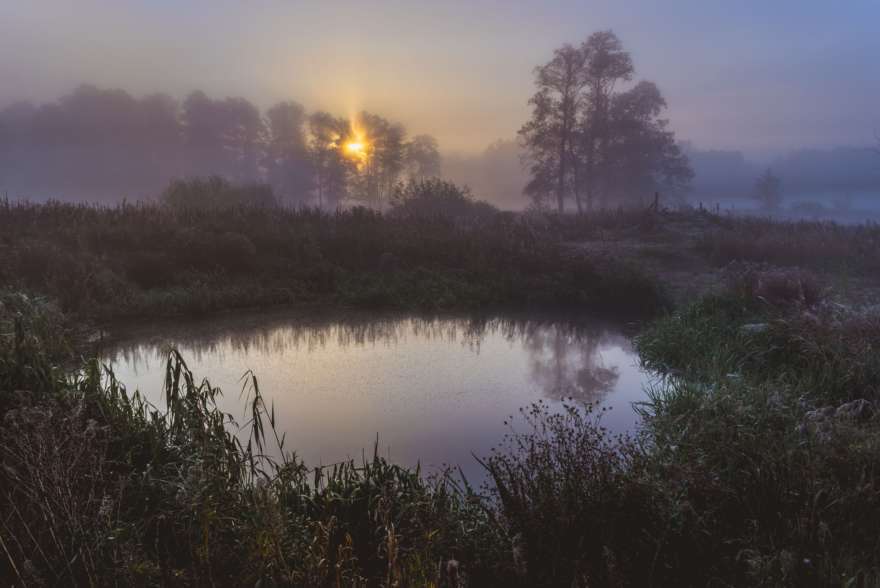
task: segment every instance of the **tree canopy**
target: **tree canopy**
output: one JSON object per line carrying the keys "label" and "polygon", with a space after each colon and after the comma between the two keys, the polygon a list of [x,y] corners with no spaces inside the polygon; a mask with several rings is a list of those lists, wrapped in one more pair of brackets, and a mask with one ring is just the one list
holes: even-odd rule
{"label": "tree canopy", "polygon": [[[287,205],[314,205],[332,208],[349,199],[379,207],[386,206],[396,183],[406,179],[426,179],[440,174],[440,157],[437,142],[431,135],[417,135],[410,140],[403,125],[373,113],[361,112],[352,121],[321,111],[310,113],[294,101],[283,101],[263,111],[242,97],[213,98],[198,90],[180,102],[162,93],[138,98],[120,90],[107,90],[84,84],[56,101],[41,105],[19,103],[0,110],[0,188],[19,196],[42,198],[81,198],[98,201],[153,198],[174,180],[190,178],[211,178],[214,186],[219,179],[241,186],[264,185],[271,188],[275,199]],[[176,191],[177,195],[205,190]],[[351,147],[356,141],[359,146],[355,153]]]}
{"label": "tree canopy", "polygon": [[525,190],[537,206],[546,206],[551,200],[559,213],[564,212],[566,202],[573,200],[579,213],[600,206],[631,204],[651,197],[656,190],[677,194],[686,188],[693,175],[687,160],[662,114],[667,104],[655,83],[643,81],[627,87],[634,74],[632,60],[613,31],[601,31],[591,35],[578,48],[567,43],[555,51],[552,59],[535,70],[536,92],[530,100],[532,115],[519,131],[531,177]]}

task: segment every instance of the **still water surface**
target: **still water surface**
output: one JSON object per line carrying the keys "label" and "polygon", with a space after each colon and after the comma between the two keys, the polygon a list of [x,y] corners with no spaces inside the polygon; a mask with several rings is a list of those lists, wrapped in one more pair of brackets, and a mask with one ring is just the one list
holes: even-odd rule
{"label": "still water surface", "polygon": [[211,384],[225,390],[219,405],[239,422],[245,421],[240,393],[242,375],[249,369],[255,373],[267,404],[273,403],[281,432],[287,433],[286,449],[295,450],[311,467],[371,453],[378,434],[379,451],[399,463],[412,466],[419,462],[429,471],[445,464],[461,465],[468,476],[482,477],[472,454],[486,455],[510,430],[503,420],[534,401],[545,400],[553,410],[560,408],[563,397],[611,408],[602,423],[614,432],[632,431],[638,422],[631,403],[642,399],[649,376],[640,369],[629,338],[613,327],[592,322],[546,319],[431,317],[353,314],[320,316],[284,313],[229,316],[196,322],[158,324],[123,330],[106,352],[106,359],[129,390],[139,389],[155,406],[164,406],[161,391],[168,348],[178,348],[197,378],[209,377]]}

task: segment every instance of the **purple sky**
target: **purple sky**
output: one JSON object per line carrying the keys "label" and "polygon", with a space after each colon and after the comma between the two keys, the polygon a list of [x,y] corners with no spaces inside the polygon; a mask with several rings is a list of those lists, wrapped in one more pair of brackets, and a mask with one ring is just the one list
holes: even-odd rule
{"label": "purple sky", "polygon": [[126,89],[138,95],[159,90],[181,97],[196,87],[214,95],[242,95],[264,107],[280,99],[296,99],[311,109],[323,108],[342,115],[365,108],[404,122],[412,133],[432,132],[447,150],[478,151],[497,138],[512,138],[527,116],[533,67],[547,60],[562,42],[578,42],[597,29],[613,28],[633,55],[638,76],[656,81],[670,102],[669,117],[680,138],[693,141],[698,147],[741,149],[756,158],[793,148],[869,144],[880,129],[880,2],[874,0],[821,1],[799,0],[712,2],[707,0],[538,2],[508,1],[418,1],[298,2],[291,0],[37,0],[4,0],[0,5],[0,104],[22,99],[52,100],[81,82]]}

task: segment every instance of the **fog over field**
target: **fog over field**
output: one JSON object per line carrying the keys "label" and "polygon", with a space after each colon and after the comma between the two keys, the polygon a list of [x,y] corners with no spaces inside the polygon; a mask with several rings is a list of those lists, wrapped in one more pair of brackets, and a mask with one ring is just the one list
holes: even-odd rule
{"label": "fog over field", "polygon": [[792,1],[712,7],[700,2],[677,2],[660,10],[650,2],[559,2],[540,8],[530,3],[378,3],[334,2],[323,5],[268,1],[212,3],[210,9],[196,3],[137,2],[121,5],[95,0],[4,3],[0,10],[0,190],[14,198],[113,201],[153,198],[174,178],[218,173],[233,181],[267,181],[292,204],[335,204],[316,193],[302,162],[274,172],[266,162],[268,143],[297,142],[284,157],[307,160],[311,115],[325,111],[324,129],[370,112],[394,127],[400,142],[423,136],[438,152],[423,171],[410,159],[394,179],[436,172],[503,208],[523,208],[530,200],[522,191],[530,179],[519,132],[529,115],[534,66],[546,61],[562,41],[579,42],[586,30],[613,29],[636,63],[636,75],[621,82],[630,87],[645,77],[657,84],[667,107],[662,114],[689,159],[695,177],[675,200],[733,209],[749,208],[756,178],[770,166],[782,182],[782,208],[808,218],[871,206],[880,196],[880,168],[871,149],[880,126],[880,76],[876,67],[878,7],[867,0],[847,3],[845,7]]}
{"label": "fog over field", "polygon": [[0,0],[0,578],[5,586],[229,586],[331,588],[880,587],[880,0],[372,0]]}

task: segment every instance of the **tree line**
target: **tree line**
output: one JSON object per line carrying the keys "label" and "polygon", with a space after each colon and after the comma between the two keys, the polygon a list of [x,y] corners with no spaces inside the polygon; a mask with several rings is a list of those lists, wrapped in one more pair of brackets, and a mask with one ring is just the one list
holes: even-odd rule
{"label": "tree line", "polygon": [[[268,185],[277,200],[289,205],[315,205],[331,209],[348,199],[379,208],[388,203],[398,182],[407,179],[420,180],[441,175],[441,161],[437,141],[430,135],[409,136],[402,124],[365,111],[348,120],[323,111],[310,112],[294,101],[279,102],[263,112],[243,97],[213,98],[198,90],[180,102],[163,93],[137,98],[124,91],[84,85],[54,102],[40,105],[19,102],[0,111],[0,188],[13,196],[99,200],[140,199],[156,196],[174,179],[218,176],[231,185]],[[564,211],[570,201],[580,213],[610,206],[629,206],[652,198],[656,190],[672,196],[684,193],[694,174],[663,113],[667,104],[656,85],[646,80],[631,84],[635,72],[632,60],[613,31],[595,32],[578,46],[566,44],[555,50],[551,61],[535,69],[536,92],[530,100],[532,115],[519,131],[519,144],[528,176],[524,192],[537,207]],[[478,185],[497,183],[472,165],[458,165],[460,176]],[[519,175],[506,168],[501,174],[518,179]],[[504,192],[519,190],[507,183]]]}
{"label": "tree line", "polygon": [[218,176],[237,184],[268,184],[285,204],[334,207],[347,197],[377,206],[386,201],[394,184],[404,178],[422,179],[440,174],[440,156],[436,140],[427,134],[408,137],[403,125],[366,111],[349,120],[323,111],[308,113],[302,105],[292,101],[280,102],[263,112],[245,98],[213,98],[198,90],[181,102],[163,93],[137,98],[124,91],[84,85],[56,101],[46,104],[16,103],[0,111],[0,188],[13,196],[75,198],[98,200],[153,197],[173,178]]}
{"label": "tree line", "polygon": [[666,107],[665,100],[654,82],[642,81],[626,86],[633,78],[635,72],[631,57],[613,31],[601,31],[593,34],[578,46],[566,44],[555,50],[552,60],[535,69],[536,92],[529,102],[532,108],[531,117],[519,131],[531,177],[525,191],[538,207],[555,206],[558,212],[564,212],[566,203],[573,200],[578,213],[612,205],[627,205],[652,196],[655,192],[682,193],[694,175],[687,160],[662,114]]}

